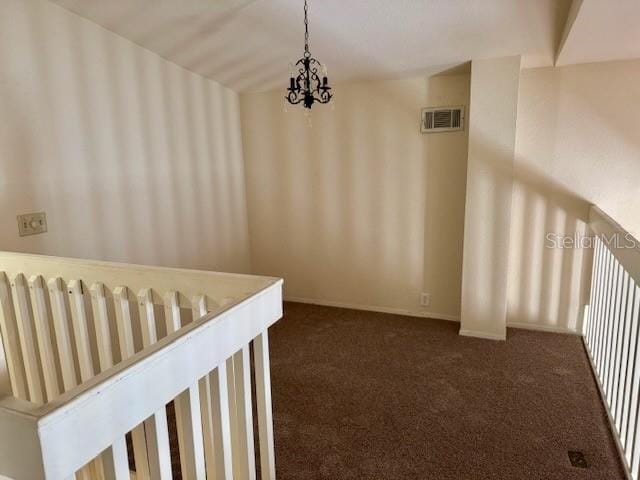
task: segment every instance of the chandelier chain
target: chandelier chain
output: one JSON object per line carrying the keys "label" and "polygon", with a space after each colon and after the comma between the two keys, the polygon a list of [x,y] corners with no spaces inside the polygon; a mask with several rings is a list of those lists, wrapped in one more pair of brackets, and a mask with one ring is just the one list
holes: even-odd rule
{"label": "chandelier chain", "polygon": [[308,18],[308,5],[307,0],[305,0],[304,5],[304,13],[305,35],[305,56],[311,55],[310,54],[309,39]]}

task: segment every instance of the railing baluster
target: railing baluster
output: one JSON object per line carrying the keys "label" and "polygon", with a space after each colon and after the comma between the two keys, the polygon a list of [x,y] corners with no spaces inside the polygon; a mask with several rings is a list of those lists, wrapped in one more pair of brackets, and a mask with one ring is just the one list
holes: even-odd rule
{"label": "railing baluster", "polygon": [[17,274],[11,281],[11,286],[17,327],[19,334],[21,349],[23,356],[24,365],[30,401],[35,403],[42,404],[45,400],[45,396],[43,391],[39,373],[39,369],[38,354],[36,346],[36,341],[32,327],[32,321],[29,304],[26,282],[23,274]]}
{"label": "railing baluster", "polygon": [[613,346],[612,344],[613,338],[613,327],[614,321],[613,317],[615,308],[615,302],[619,269],[619,265],[615,257],[613,260],[613,269],[612,278],[607,299],[606,320],[606,340],[603,361],[603,388],[608,405],[610,406],[609,383],[610,376],[609,374],[611,363],[611,358]]}
{"label": "railing baluster", "polygon": [[[50,279],[47,283],[53,323],[60,365],[62,380],[62,392],[66,392],[78,385],[74,362],[73,347],[65,300],[65,292],[66,288],[62,279],[57,277]],[[68,480],[74,479],[79,480],[90,480],[90,473],[88,469],[84,469],[71,476]]]}
{"label": "railing baluster", "polygon": [[130,479],[127,448],[125,437],[122,437],[115,441],[113,445],[105,451],[102,456],[103,460],[105,480],[126,480]]}
{"label": "railing baluster", "polygon": [[211,401],[211,409],[215,450],[214,452],[215,458],[216,476],[216,480],[233,480],[233,472],[229,406],[229,398],[227,374],[227,367],[225,362],[216,367],[210,375]]}
{"label": "railing baluster", "polygon": [[64,391],[67,391],[74,387],[78,384],[74,363],[73,346],[68,315],[65,300],[65,287],[61,278],[53,278],[48,281],[48,288],[56,340],[56,344],[58,349],[61,372],[63,383]]}
{"label": "railing baluster", "polygon": [[72,280],[68,286],[69,302],[71,311],[71,315],[80,370],[80,375],[81,383],[90,380],[95,374],[92,358],[88,330],[82,283],[78,280]]}
{"label": "railing baluster", "polygon": [[231,437],[232,465],[234,477],[235,479],[241,469],[240,444],[240,436],[238,423],[237,400],[236,396],[235,369],[233,355],[226,360],[227,382],[227,387],[230,433]]}
{"label": "railing baluster", "polygon": [[625,427],[624,418],[627,410],[627,406],[630,400],[630,366],[632,355],[631,351],[632,345],[633,323],[633,309],[635,294],[635,282],[630,278],[628,287],[627,302],[625,320],[625,334],[623,348],[623,367],[622,395],[621,401],[618,404],[618,410],[616,414],[616,425],[621,439],[625,439]]}
{"label": "railing baluster", "polygon": [[[201,410],[198,383],[196,383],[177,397],[174,402],[175,406],[176,423],[178,438],[182,476],[185,480],[204,479],[206,475]],[[164,297],[164,309],[167,334],[173,333],[181,329],[181,317],[177,291],[168,291]]]}
{"label": "railing baluster", "polygon": [[[134,355],[135,351],[129,300],[129,291],[127,287],[120,286],[115,288],[113,293],[115,306],[116,323],[118,334],[120,352],[122,361]],[[144,425],[140,424],[131,431],[137,480],[150,480],[150,476],[148,455]]]}
{"label": "railing baluster", "polygon": [[601,380],[603,380],[604,366],[605,361],[604,360],[606,349],[606,336],[608,324],[607,319],[608,308],[612,283],[614,266],[613,261],[613,256],[607,249],[606,276],[605,285],[602,296],[602,303],[601,310],[599,315],[600,319],[600,328],[598,344],[597,359],[596,367]]}
{"label": "railing baluster", "polygon": [[[80,381],[85,382],[91,379],[95,374],[89,337],[83,285],[81,280],[71,280],[68,285],[69,302],[74,334],[80,372]],[[78,473],[80,478],[90,478],[99,477],[102,465],[95,462],[90,462],[81,469]]]}
{"label": "railing baluster", "polygon": [[[211,407],[212,403],[211,394],[211,386],[210,375],[207,375],[199,380],[199,392],[203,433],[206,473],[207,478],[216,478],[216,463],[214,441],[213,424]],[[207,314],[205,296],[199,295],[192,298],[192,313],[193,321],[196,321]]]}
{"label": "railing baluster", "polygon": [[[166,407],[164,406],[151,417],[144,422],[148,451],[150,472],[152,479],[167,480],[172,478],[172,472],[170,451],[167,420]],[[146,348],[157,342],[157,328],[155,320],[153,300],[152,299],[152,293],[150,289],[142,289],[138,295],[138,301],[143,347]]]}
{"label": "railing baluster", "polygon": [[[639,363],[640,351],[639,347],[640,331],[636,326],[636,333],[634,341],[635,344],[632,368],[632,386],[628,417],[625,448],[629,465],[631,465],[633,446],[633,442],[635,438],[637,431],[636,427],[637,423],[636,419],[637,411],[637,407],[639,399],[640,377],[640,367]],[[636,287],[635,297],[634,314],[635,323],[637,326],[638,310],[640,306],[640,293]]]}
{"label": "railing baluster", "polygon": [[[595,327],[593,359],[596,372],[599,372],[599,350],[603,320],[602,313],[602,307],[608,276],[608,266],[609,252],[603,245],[602,249],[601,264],[601,274],[599,283],[598,294],[596,298],[596,302],[595,317],[597,320]],[[601,244],[603,243],[599,240]]]}
{"label": "railing baluster", "polygon": [[58,396],[60,392],[58,383],[56,363],[54,354],[49,320],[49,316],[44,291],[44,283],[42,277],[36,275],[29,278],[29,285],[35,330],[37,339],[46,394],[46,398],[50,400]]}
{"label": "railing baluster", "polygon": [[275,461],[272,412],[270,371],[268,336],[268,331],[266,330],[253,340],[255,369],[256,397],[258,422],[260,455],[261,465],[261,476],[262,480],[275,480]]}
{"label": "railing baluster", "polygon": [[616,355],[613,374],[612,399],[611,411],[615,414],[619,403],[621,380],[623,375],[624,365],[622,364],[624,344],[623,342],[626,323],[626,311],[629,281],[629,277],[627,272],[621,269],[622,275],[622,284],[621,293],[619,299],[619,306],[616,317],[616,323],[618,326],[616,344]]}
{"label": "railing baluster", "polygon": [[[90,289],[92,309],[94,318],[99,361],[99,371],[105,371],[113,366],[113,353],[107,306],[105,292],[105,286],[101,283],[95,283]],[[125,436],[115,440],[113,444],[102,454],[97,463],[97,468],[104,472],[105,479],[122,480],[129,477],[128,466],[128,460]]]}
{"label": "railing baluster", "polygon": [[[631,401],[636,353],[638,342],[638,323],[632,320],[629,338],[627,371],[625,383],[625,400],[623,407],[621,425],[621,443],[625,449],[626,452],[627,449],[627,445],[629,414],[631,407]],[[633,318],[636,299],[636,289],[634,285],[632,296],[633,305],[631,309]]]}
{"label": "railing baluster", "polygon": [[617,342],[618,334],[621,287],[623,275],[623,269],[620,264],[616,262],[617,267],[616,274],[616,279],[613,293],[610,317],[610,330],[609,367],[607,371],[607,397],[610,408],[613,408],[613,379],[615,371],[615,361],[617,354]]}
{"label": "railing baluster", "polygon": [[598,343],[602,322],[601,307],[603,292],[605,287],[607,271],[606,269],[607,261],[607,253],[602,242],[599,237],[596,237],[596,241],[600,251],[596,293],[595,296],[595,303],[591,309],[591,314],[594,320],[593,330],[591,344],[592,342],[591,352],[594,365],[597,365]]}
{"label": "railing baluster", "polygon": [[600,244],[596,236],[593,258],[590,293],[588,322],[585,334],[587,347],[591,356],[593,357],[593,337],[594,325],[597,320],[595,314],[597,293],[600,282],[599,280],[600,276],[600,259],[601,253]]}
{"label": "railing baluster", "polygon": [[[632,404],[635,409],[635,419],[632,431],[633,442],[630,449],[630,455],[627,457],[631,459],[629,464],[631,468],[632,478],[637,479],[640,465],[640,429],[638,428],[640,416],[640,399],[636,391],[636,397]],[[634,314],[633,318],[635,323],[640,322],[640,288],[636,287],[636,303],[634,307]],[[640,370],[637,364],[636,369]]]}
{"label": "railing baluster", "polygon": [[112,351],[111,338],[104,285],[101,283],[95,283],[90,288],[90,292],[96,335],[100,371],[103,371],[113,366],[113,355]]}
{"label": "railing baluster", "polygon": [[236,424],[238,440],[234,446],[237,449],[234,452],[234,471],[236,480],[255,480],[256,474],[254,443],[251,380],[250,349],[248,344],[233,356],[236,403]]}
{"label": "railing baluster", "polygon": [[0,331],[4,344],[6,361],[12,392],[14,397],[24,400],[28,400],[28,394],[25,374],[24,369],[24,362],[21,351],[19,333],[14,312],[13,304],[10,287],[5,273],[0,271]]}

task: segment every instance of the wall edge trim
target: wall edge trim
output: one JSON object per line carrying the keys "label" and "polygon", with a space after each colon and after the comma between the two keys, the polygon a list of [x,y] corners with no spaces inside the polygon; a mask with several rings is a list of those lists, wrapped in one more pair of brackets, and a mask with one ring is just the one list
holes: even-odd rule
{"label": "wall edge trim", "polygon": [[512,328],[546,332],[572,335],[583,336],[580,332],[566,327],[556,326],[544,324],[540,324],[523,322],[507,322],[507,327]]}
{"label": "wall edge trim", "polygon": [[506,341],[506,334],[497,334],[485,332],[463,329],[459,329],[459,335],[461,336],[472,337],[482,339],[497,341]]}
{"label": "wall edge trim", "polygon": [[285,296],[283,301],[288,302],[299,303],[349,309],[385,313],[423,318],[456,322],[460,321],[459,316],[427,311],[415,311],[381,306],[357,304],[345,302],[338,302],[326,300],[322,300],[304,297]]}

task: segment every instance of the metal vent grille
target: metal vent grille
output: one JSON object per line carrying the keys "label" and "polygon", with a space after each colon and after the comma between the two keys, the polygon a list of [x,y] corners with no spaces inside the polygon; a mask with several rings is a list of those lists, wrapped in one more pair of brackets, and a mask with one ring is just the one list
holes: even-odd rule
{"label": "metal vent grille", "polygon": [[422,133],[431,133],[440,132],[459,131],[464,129],[464,106],[455,106],[453,107],[444,107],[426,108],[422,110],[422,114],[421,129]]}
{"label": "metal vent grille", "polygon": [[568,451],[568,455],[570,462],[573,467],[582,468],[590,468],[587,462],[583,452],[579,451]]}

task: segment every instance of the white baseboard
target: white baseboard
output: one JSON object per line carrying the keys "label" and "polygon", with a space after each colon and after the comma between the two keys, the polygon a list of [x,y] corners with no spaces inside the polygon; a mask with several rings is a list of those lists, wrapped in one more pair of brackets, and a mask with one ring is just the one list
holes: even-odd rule
{"label": "white baseboard", "polygon": [[564,334],[577,335],[581,336],[580,332],[565,327],[542,324],[538,324],[523,322],[508,322],[506,327],[513,328],[547,332]]}
{"label": "white baseboard", "polygon": [[459,335],[464,336],[497,341],[506,341],[506,331],[504,335],[500,334],[496,334],[478,331],[469,330],[463,329],[459,329]]}
{"label": "white baseboard", "polygon": [[284,300],[288,302],[292,302],[317,305],[357,310],[369,311],[416,317],[459,322],[459,317],[451,315],[427,311],[416,311],[393,308],[340,302],[322,300],[300,297],[285,296]]}
{"label": "white baseboard", "polygon": [[[348,309],[368,311],[432,319],[460,322],[459,316],[452,315],[420,310],[407,310],[403,309],[359,304],[344,302],[339,302],[309,298],[303,297],[285,296],[284,301],[291,302]],[[580,333],[565,327],[556,326],[523,322],[509,322],[506,327],[565,334],[581,335]],[[507,335],[503,336],[496,334],[488,334],[484,332],[461,329],[459,335],[494,340],[505,340]]]}

